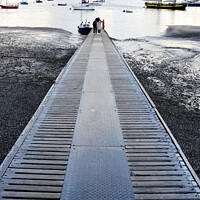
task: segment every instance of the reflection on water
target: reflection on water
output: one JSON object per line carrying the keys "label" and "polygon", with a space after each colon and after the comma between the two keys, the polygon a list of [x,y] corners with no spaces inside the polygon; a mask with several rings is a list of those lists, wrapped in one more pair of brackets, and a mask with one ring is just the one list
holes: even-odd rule
{"label": "reflection on water", "polygon": [[[143,0],[131,0],[127,1],[123,0],[108,0],[101,6],[96,7],[95,11],[74,11],[71,6],[72,5],[80,3],[80,0],[67,0],[68,6],[60,7],[56,6],[59,1],[60,0],[50,1],[45,0],[43,4],[37,4],[32,0],[28,0],[29,5],[20,5],[20,8],[15,10],[6,10],[0,9],[0,26],[15,26],[38,27],[47,27],[62,28],[71,32],[77,34],[77,25],[83,20],[87,19],[91,21],[98,16],[103,19],[105,19],[106,25],[106,29],[110,36],[115,38],[122,39],[147,36],[154,36],[164,32],[168,25],[199,25],[199,8],[193,8],[189,7],[184,11],[145,9]],[[122,12],[124,9],[133,11],[133,13],[126,13]]]}

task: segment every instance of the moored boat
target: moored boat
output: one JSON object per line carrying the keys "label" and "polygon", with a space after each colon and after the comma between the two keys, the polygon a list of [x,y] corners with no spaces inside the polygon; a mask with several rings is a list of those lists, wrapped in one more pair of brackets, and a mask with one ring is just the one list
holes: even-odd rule
{"label": "moored boat", "polygon": [[190,7],[200,7],[200,2],[189,2],[188,5]]}
{"label": "moored boat", "polygon": [[23,1],[25,2],[20,2],[21,5],[28,5],[28,2],[27,2]]}
{"label": "moored boat", "polygon": [[162,2],[164,3],[160,2],[152,2],[154,3],[150,2],[145,2],[145,6],[148,8],[152,8],[163,9],[168,9],[181,10],[185,10],[185,9],[187,5],[187,3],[175,3],[177,2],[172,3]]}
{"label": "moored boat", "polygon": [[72,6],[74,10],[95,10],[94,7],[93,7],[89,5],[80,5],[78,6]]}
{"label": "moored boat", "polygon": [[84,35],[90,34],[89,33],[92,29],[91,25],[89,24],[91,23],[86,21],[85,23],[82,22],[78,27],[78,32]]}
{"label": "moored boat", "polygon": [[81,5],[77,5],[76,7],[76,5],[72,5],[73,9],[76,10],[95,10],[94,7],[89,5],[89,1],[82,0],[81,3]]}
{"label": "moored boat", "polygon": [[123,10],[123,12],[128,13],[133,13],[133,11],[131,10]]}
{"label": "moored boat", "polygon": [[93,2],[88,4],[91,6],[102,6],[102,4],[97,2]]}
{"label": "moored boat", "polygon": [[15,9],[19,8],[19,5],[17,4],[7,4],[5,5],[0,5],[2,9]]}
{"label": "moored boat", "polygon": [[58,3],[58,6],[67,6],[67,3]]}
{"label": "moored boat", "polygon": [[95,0],[92,2],[101,2],[101,3],[106,1],[104,0]]}
{"label": "moored boat", "polygon": [[89,4],[89,1],[85,0],[82,0],[82,4]]}

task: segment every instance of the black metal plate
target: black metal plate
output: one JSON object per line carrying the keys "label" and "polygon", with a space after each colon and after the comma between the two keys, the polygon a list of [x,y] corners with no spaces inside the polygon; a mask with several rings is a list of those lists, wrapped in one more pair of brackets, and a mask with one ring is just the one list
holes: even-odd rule
{"label": "black metal plate", "polygon": [[88,147],[77,147],[74,149],[72,149],[67,170],[65,181],[61,198],[61,200],[66,199],[74,200],[95,199],[95,200],[102,199],[134,199],[131,181],[128,169],[126,157],[125,153],[123,149],[119,147],[115,148],[111,148],[103,147],[105,148],[95,147],[96,148]]}

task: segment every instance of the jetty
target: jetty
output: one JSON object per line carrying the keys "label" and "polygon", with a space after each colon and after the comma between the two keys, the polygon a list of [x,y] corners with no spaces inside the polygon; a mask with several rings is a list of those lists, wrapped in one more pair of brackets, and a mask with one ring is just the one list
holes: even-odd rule
{"label": "jetty", "polygon": [[112,199],[137,200],[141,199],[150,200],[162,199],[171,200],[186,200],[200,199],[200,181],[182,151],[154,104],[105,31],[98,34],[90,33],[61,72],[40,105],[0,167],[0,199],[5,200],[86,200],[108,200]]}

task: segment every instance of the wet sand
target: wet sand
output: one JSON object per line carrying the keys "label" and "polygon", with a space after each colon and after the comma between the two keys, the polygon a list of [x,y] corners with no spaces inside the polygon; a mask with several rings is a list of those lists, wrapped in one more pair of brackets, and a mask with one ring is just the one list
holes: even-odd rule
{"label": "wet sand", "polygon": [[[32,116],[56,78],[82,41],[82,37],[74,46],[69,42],[71,35],[61,30],[57,30],[35,29],[30,31],[29,29],[4,29],[0,28],[0,87],[0,105],[1,109],[0,116],[0,142],[1,150],[0,161],[1,163]],[[180,97],[173,98],[166,96],[164,91],[157,90],[156,86],[147,78],[153,75],[140,70],[139,63],[133,60],[128,62],[156,105],[159,111],[182,148],[193,168],[200,177],[200,160],[199,156],[200,148],[199,125],[199,113],[194,111],[189,110],[179,104]]]}

